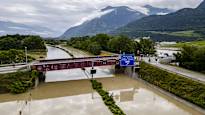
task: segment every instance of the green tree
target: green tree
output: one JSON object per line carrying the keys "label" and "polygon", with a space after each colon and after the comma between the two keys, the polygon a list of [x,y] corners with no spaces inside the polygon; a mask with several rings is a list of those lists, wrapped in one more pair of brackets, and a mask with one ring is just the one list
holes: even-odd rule
{"label": "green tree", "polygon": [[110,40],[108,44],[109,49],[111,52],[120,53],[120,52],[123,53],[123,52],[126,53],[134,53],[135,51],[135,45],[134,41],[125,36],[118,36],[116,37],[115,37],[111,39]]}
{"label": "green tree", "polygon": [[105,34],[97,34],[94,38],[95,41],[99,43],[97,44],[100,44],[103,50],[108,50],[108,43],[111,37],[109,35]]}
{"label": "green tree", "polygon": [[38,49],[45,49],[45,47],[43,39],[39,36],[24,35],[20,35],[16,34],[18,35],[8,35],[0,37],[0,50],[5,50],[16,49],[20,50],[19,49],[23,50],[26,45],[28,48],[29,49],[33,49],[31,50]]}
{"label": "green tree", "polygon": [[88,45],[88,48],[87,48],[89,52],[90,52],[95,55],[99,55],[101,53],[101,49],[102,49],[100,45],[96,42],[91,43],[93,44]]}
{"label": "green tree", "polygon": [[38,49],[45,49],[44,41],[39,37],[41,36],[30,36],[26,38],[23,40],[23,46],[25,46],[29,49],[27,50]]}
{"label": "green tree", "polygon": [[154,54],[156,52],[154,47],[155,45],[155,43],[150,39],[141,39],[139,43],[140,45],[140,52],[143,54]]}
{"label": "green tree", "polygon": [[179,66],[189,69],[202,72],[205,72],[205,47],[188,46],[187,46],[183,46],[182,51],[179,53],[175,54],[176,60],[178,63],[179,61]]}

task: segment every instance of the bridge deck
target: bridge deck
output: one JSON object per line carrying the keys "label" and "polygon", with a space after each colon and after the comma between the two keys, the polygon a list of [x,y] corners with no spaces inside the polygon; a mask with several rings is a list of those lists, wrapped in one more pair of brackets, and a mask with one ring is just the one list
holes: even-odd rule
{"label": "bridge deck", "polygon": [[60,59],[46,60],[40,60],[35,63],[32,65],[32,69],[35,69],[39,71],[51,71],[56,70],[71,69],[80,68],[96,66],[103,66],[114,65],[119,64],[119,56],[115,55],[116,56],[103,56],[93,57],[77,58]]}
{"label": "bridge deck", "polygon": [[119,60],[119,56],[101,56],[97,57],[92,57],[78,58],[73,58],[59,59],[45,60],[40,60],[34,63],[33,65],[38,65],[53,64],[68,63],[77,62],[93,61],[99,61],[104,60],[102,61],[111,60]]}

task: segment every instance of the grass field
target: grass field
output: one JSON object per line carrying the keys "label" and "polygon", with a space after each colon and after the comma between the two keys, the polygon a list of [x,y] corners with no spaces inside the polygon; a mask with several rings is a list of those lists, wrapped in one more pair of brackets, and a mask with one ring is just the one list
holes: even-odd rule
{"label": "grass field", "polygon": [[101,56],[111,56],[116,54],[114,53],[113,53],[106,51],[101,51],[100,57]]}
{"label": "grass field", "polygon": [[201,41],[197,41],[189,42],[182,42],[172,45],[162,46],[165,47],[175,47],[180,48],[184,46],[184,45],[193,46],[201,47],[205,47],[205,40]]}
{"label": "grass field", "polygon": [[204,36],[198,33],[193,32],[195,31],[189,30],[191,31],[185,31],[171,32],[160,32],[152,31],[152,33],[160,34],[164,34],[173,36],[186,37],[194,37],[199,38]]}
{"label": "grass field", "polygon": [[36,60],[41,59],[45,59],[47,52],[44,50],[40,51],[28,51],[28,55],[36,59]]}

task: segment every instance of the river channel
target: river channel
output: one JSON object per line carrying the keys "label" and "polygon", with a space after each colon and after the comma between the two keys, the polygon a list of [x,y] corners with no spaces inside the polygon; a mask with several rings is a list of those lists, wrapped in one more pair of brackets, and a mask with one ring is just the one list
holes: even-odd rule
{"label": "river channel", "polygon": [[[22,115],[113,115],[109,110],[104,104],[101,98],[97,93],[92,90],[91,85],[84,72],[80,69],[74,69],[72,70],[68,70],[48,72],[46,74],[46,83],[42,84],[38,87],[26,93],[18,95],[6,94],[0,94],[0,115],[19,115],[19,111],[22,111]],[[149,87],[142,83],[125,75],[114,75],[112,72],[113,67],[101,67],[97,69],[97,73],[94,77],[99,81],[103,83],[104,88],[112,93],[117,104],[127,115],[202,115],[202,114],[183,104],[170,97],[160,93],[154,89]],[[47,46],[48,51],[47,54],[47,59],[66,58],[70,58],[70,56],[65,52],[59,49]],[[76,57],[85,56],[80,51],[76,50],[74,54]],[[87,70],[89,71],[89,67]]]}

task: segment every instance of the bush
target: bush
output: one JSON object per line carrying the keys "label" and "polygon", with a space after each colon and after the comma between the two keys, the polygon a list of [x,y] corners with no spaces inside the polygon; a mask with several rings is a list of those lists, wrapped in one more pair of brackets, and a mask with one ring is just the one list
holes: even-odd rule
{"label": "bush", "polygon": [[176,60],[176,61],[180,63],[179,65],[182,67],[196,71],[203,72],[205,71],[205,47],[188,46],[183,46],[183,48],[181,52],[182,53],[179,53],[175,54]]}
{"label": "bush", "polygon": [[140,74],[140,78],[165,90],[176,95],[176,96],[180,97],[197,105],[203,108],[205,108],[205,85],[196,81],[171,73],[168,72],[155,67],[150,65],[143,62],[140,66],[141,68],[139,74]]}
{"label": "bush", "polygon": [[20,72],[5,74],[1,74],[0,81],[0,93],[6,93],[10,92],[15,94],[22,93],[26,92],[28,89],[34,86],[34,80],[35,82],[34,78],[36,77],[40,77],[38,76],[42,77],[42,74],[36,71],[28,71],[24,72]]}
{"label": "bush", "polygon": [[17,94],[26,92],[32,85],[32,82],[28,81],[15,81],[11,83],[8,87],[8,89],[9,89],[11,93]]}

